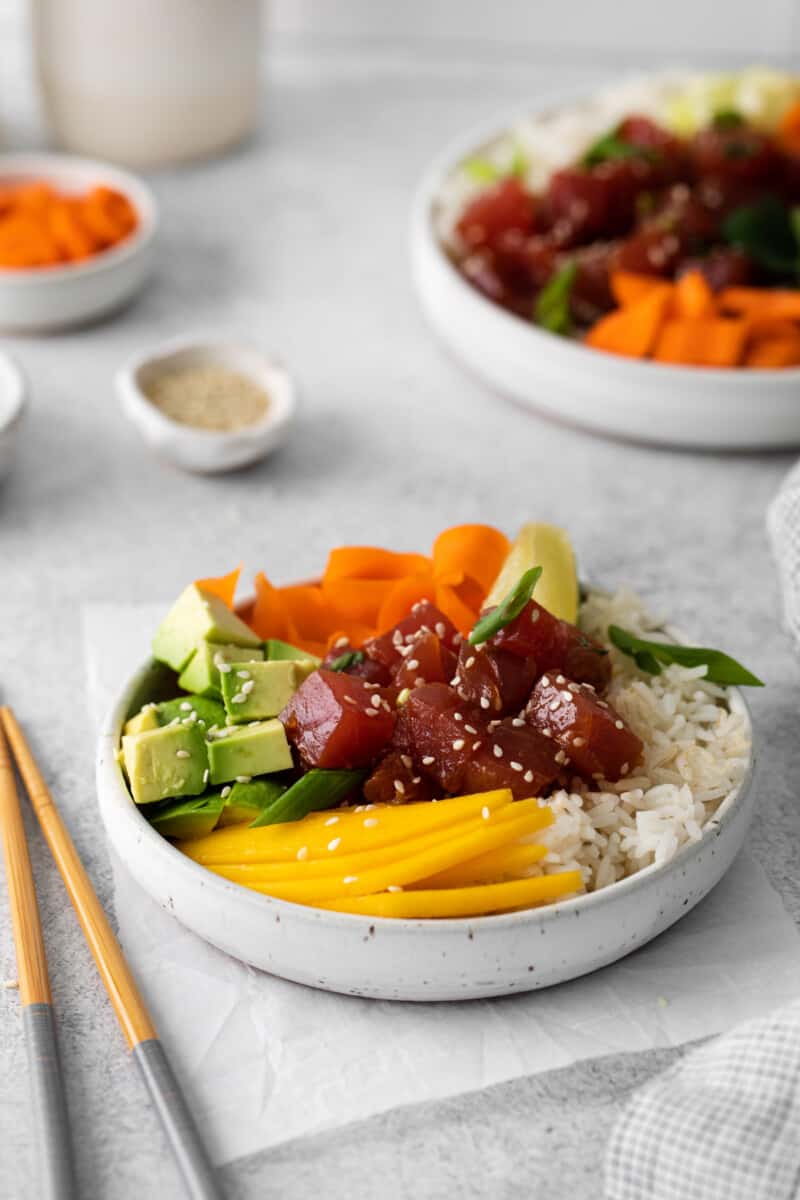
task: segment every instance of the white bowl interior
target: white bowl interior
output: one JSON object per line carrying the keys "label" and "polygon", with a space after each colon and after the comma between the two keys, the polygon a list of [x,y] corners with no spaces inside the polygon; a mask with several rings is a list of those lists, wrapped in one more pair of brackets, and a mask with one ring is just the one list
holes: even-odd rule
{"label": "white bowl interior", "polygon": [[14,361],[7,355],[0,353],[0,434],[9,429],[21,414],[24,405],[25,395],[25,387],[22,373]]}

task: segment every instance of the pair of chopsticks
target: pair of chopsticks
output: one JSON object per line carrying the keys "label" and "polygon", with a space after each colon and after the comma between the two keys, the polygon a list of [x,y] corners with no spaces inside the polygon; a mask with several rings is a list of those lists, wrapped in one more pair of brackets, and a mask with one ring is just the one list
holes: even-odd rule
{"label": "pair of chopsticks", "polygon": [[66,1104],[58,1053],[46,956],[31,866],[11,753],[59,871],[131,1052],[139,1068],[192,1200],[221,1200],[221,1194],[192,1117],[122,951],[20,727],[9,707],[0,708],[0,819],[26,1041],[42,1179],[38,1195],[44,1200],[72,1200],[77,1194]]}

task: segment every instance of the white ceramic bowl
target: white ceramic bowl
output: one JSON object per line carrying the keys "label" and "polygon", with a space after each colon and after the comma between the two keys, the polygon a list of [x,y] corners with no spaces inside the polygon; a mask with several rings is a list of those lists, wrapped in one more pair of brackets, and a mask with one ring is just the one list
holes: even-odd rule
{"label": "white ceramic bowl", "polygon": [[26,386],[23,374],[16,362],[5,353],[0,353],[0,482],[9,471],[13,461],[15,444],[26,402]]}
{"label": "white ceramic bowl", "polygon": [[488,300],[464,280],[442,250],[435,227],[436,206],[445,181],[460,164],[477,154],[531,112],[517,112],[471,131],[450,144],[425,174],[413,202],[410,233],[413,276],[422,306],[433,329],[457,358],[492,386],[534,410],[595,431],[639,441],[697,448],[781,448],[800,443],[800,367],[776,370],[699,368],[633,360],[601,352],[535,327]]}
{"label": "white ceramic bowl", "polygon": [[[599,892],[538,909],[473,919],[399,920],[335,913],[271,898],[218,877],[187,857],[153,829],[131,800],[117,757],[123,723],[170,678],[156,663],[145,663],[120,694],[100,734],[97,762],[97,786],[101,816],[114,851],[146,892],[191,930],[220,949],[252,965],[286,979],[344,994],[412,1001],[438,1001],[497,996],[537,989],[578,977],[617,960],[654,938],[693,908],[722,877],[743,844],[755,808],[754,754],[742,784],[725,799],[700,841],[685,848],[664,866],[651,866]],[[730,704],[750,718],[740,692],[733,689]]]}
{"label": "white ceramic bowl", "polygon": [[154,239],[157,223],[156,205],[150,190],[135,176],[104,163],[65,155],[49,154],[0,154],[0,185],[42,179],[66,191],[81,191],[97,184],[104,184],[125,194],[138,212],[139,225],[132,235],[116,246],[79,263],[22,270],[0,268],[0,328],[10,332],[32,333],[49,332],[95,320],[119,309],[141,289],[151,272],[154,261]]}
{"label": "white ceramic bowl", "polygon": [[[170,342],[154,351],[138,356],[119,371],[116,382],[123,410],[149,444],[160,454],[185,470],[198,473],[217,473],[239,468],[262,458],[285,442],[296,408],[295,390],[290,374],[282,364],[253,347],[225,342],[183,339]],[[165,415],[148,398],[143,388],[160,373],[173,368],[218,365],[248,376],[268,393],[270,403],[262,421],[230,432],[220,432],[192,427],[175,421]]]}

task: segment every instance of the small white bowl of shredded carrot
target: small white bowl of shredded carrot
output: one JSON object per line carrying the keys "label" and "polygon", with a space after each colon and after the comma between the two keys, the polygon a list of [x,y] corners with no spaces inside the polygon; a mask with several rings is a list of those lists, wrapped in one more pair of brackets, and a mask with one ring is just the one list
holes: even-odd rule
{"label": "small white bowl of shredded carrot", "polygon": [[153,243],[157,220],[156,205],[148,188],[136,177],[106,164],[62,155],[19,155],[0,155],[0,328],[12,332],[45,332],[95,320],[124,306],[145,284],[153,265]]}

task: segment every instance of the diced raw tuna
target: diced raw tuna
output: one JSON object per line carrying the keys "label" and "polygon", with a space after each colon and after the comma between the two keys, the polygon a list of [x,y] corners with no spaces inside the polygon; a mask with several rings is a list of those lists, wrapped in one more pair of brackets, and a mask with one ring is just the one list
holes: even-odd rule
{"label": "diced raw tuna", "polygon": [[474,647],[465,642],[460,648],[457,669],[458,682],[455,686],[461,698],[481,709],[485,715],[497,716],[520,712],[528,700],[537,676],[537,666],[534,657],[524,658],[489,644],[481,648]]}
{"label": "diced raw tuna", "polygon": [[363,786],[364,797],[370,804],[404,803],[433,800],[442,794],[431,778],[416,769],[413,760],[408,754],[392,749],[377,765]]}
{"label": "diced raw tuna", "polygon": [[521,720],[487,722],[485,712],[464,703],[448,686],[432,684],[415,689],[400,712],[393,744],[412,759],[415,769],[431,776],[445,791],[467,793],[506,787],[512,790],[516,798],[535,795],[552,783],[560,769],[555,757],[558,750],[548,739]]}
{"label": "diced raw tuna", "polygon": [[[382,664],[368,658],[363,655],[347,667],[344,673],[384,687],[391,683],[391,672]],[[323,660],[322,667],[327,668],[344,654],[354,653],[355,649],[349,642],[341,642],[331,649]]]}
{"label": "diced raw tuna", "polygon": [[412,688],[419,685],[418,680],[427,683],[450,683],[456,671],[456,656],[434,632],[419,632],[408,644],[408,649],[404,652],[402,661],[395,674],[395,687],[398,692],[407,687]]}
{"label": "diced raw tuna", "polygon": [[363,681],[345,673],[320,669],[309,676],[294,695],[280,715],[288,739],[295,747],[304,765],[308,767],[343,769],[367,766],[382,752],[391,739],[395,723],[395,714],[382,696]]}
{"label": "diced raw tuna", "polygon": [[462,789],[469,793],[508,787],[516,799],[534,797],[548,790],[563,770],[558,761],[558,748],[539,731],[524,723],[521,718],[510,718],[497,723],[491,722],[480,739],[474,739],[470,746],[470,758],[462,777]]}
{"label": "diced raw tuna", "polygon": [[607,652],[603,646],[570,623],[554,617],[533,599],[514,620],[492,638],[489,644],[520,657],[531,657],[535,659],[538,675],[551,670],[559,671],[581,682],[591,683],[598,691],[603,691],[610,680],[611,667]]}
{"label": "diced raw tuna", "polygon": [[403,657],[397,648],[406,646],[419,632],[433,632],[441,639],[447,649],[456,652],[460,639],[460,635],[450,620],[434,605],[427,601],[422,601],[414,605],[409,616],[402,620],[391,630],[366,642],[363,649],[369,659],[383,664],[393,670],[398,667]]}
{"label": "diced raw tuna", "polygon": [[560,756],[566,756],[566,765],[588,780],[601,777],[613,783],[629,773],[639,760],[643,747],[641,740],[626,724],[610,704],[599,698],[592,688],[575,682],[560,674],[542,676],[535,687],[526,711],[526,719],[535,729],[548,734],[560,749]]}

